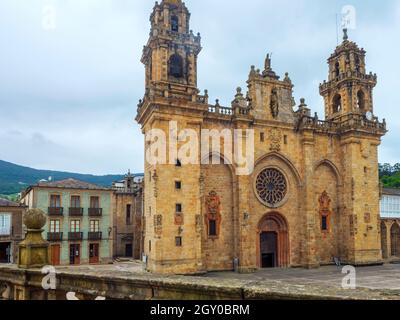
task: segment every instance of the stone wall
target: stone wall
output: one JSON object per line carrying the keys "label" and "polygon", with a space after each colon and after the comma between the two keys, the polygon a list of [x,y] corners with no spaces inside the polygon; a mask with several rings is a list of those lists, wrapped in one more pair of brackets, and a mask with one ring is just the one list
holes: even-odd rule
{"label": "stone wall", "polygon": [[[203,165],[201,174],[204,178],[204,191],[202,216],[206,217],[208,208],[205,202],[210,193],[214,191],[221,202],[220,206],[221,224],[218,236],[215,238],[208,236],[206,226],[203,231],[203,249],[205,268],[208,270],[233,270],[233,261],[235,257],[235,228],[234,205],[233,198],[234,194],[233,190],[234,188],[233,183],[232,172],[229,166],[225,164],[217,165],[212,165],[212,156],[209,165]],[[222,162],[225,160],[218,158]]]}

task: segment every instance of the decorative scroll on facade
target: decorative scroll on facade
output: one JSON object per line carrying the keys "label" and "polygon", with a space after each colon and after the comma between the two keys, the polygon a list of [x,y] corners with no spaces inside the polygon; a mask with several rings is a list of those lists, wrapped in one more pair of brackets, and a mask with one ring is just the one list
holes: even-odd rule
{"label": "decorative scroll on facade", "polygon": [[270,130],[269,138],[270,140],[270,151],[274,151],[278,152],[281,150],[282,132],[280,129],[275,129],[275,128]]}
{"label": "decorative scroll on facade", "polygon": [[206,198],[206,221],[208,236],[210,238],[218,238],[220,233],[221,218],[221,203],[220,198],[215,191],[211,191]]}
{"label": "decorative scroll on facade", "polygon": [[267,206],[274,207],[278,206],[284,199],[287,193],[287,183],[285,178],[283,174],[278,170],[269,168],[262,171],[258,176],[256,182],[256,190],[259,197]]}
{"label": "decorative scroll on facade", "polygon": [[197,215],[195,216],[196,226],[196,232],[199,233],[201,232],[202,228],[202,217],[201,215]]}
{"label": "decorative scroll on facade", "polygon": [[321,224],[321,231],[324,233],[328,233],[330,232],[330,228],[331,210],[331,200],[327,192],[325,190],[319,198],[319,205],[320,209],[319,209]]}
{"label": "decorative scroll on facade", "polygon": [[154,232],[156,236],[161,236],[162,232],[162,215],[155,215],[154,218]]}
{"label": "decorative scroll on facade", "polygon": [[178,225],[183,225],[184,223],[184,218],[183,213],[179,212],[181,213],[175,213],[175,224]]}

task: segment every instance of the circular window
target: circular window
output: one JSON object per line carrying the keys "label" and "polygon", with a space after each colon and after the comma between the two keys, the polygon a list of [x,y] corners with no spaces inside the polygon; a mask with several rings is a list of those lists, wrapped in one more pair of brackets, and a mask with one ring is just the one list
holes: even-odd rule
{"label": "circular window", "polygon": [[269,206],[275,207],[281,203],[284,199],[287,193],[287,183],[285,178],[283,174],[278,170],[269,168],[262,171],[258,176],[256,182],[256,190],[257,194],[262,201]]}

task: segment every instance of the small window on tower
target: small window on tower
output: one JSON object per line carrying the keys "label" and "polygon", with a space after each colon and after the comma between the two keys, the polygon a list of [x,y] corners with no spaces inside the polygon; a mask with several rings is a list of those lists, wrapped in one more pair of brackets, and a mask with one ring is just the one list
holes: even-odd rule
{"label": "small window on tower", "polygon": [[356,71],[359,72],[360,72],[360,60],[358,56],[356,56],[355,63]]}
{"label": "small window on tower", "polygon": [[338,77],[339,77],[340,73],[340,67],[339,62],[336,62],[335,67],[335,76]]}
{"label": "small window on tower", "polygon": [[216,220],[209,220],[209,236],[213,237],[217,236],[217,231]]}
{"label": "small window on tower", "polygon": [[324,231],[328,231],[328,217],[326,216],[322,216],[321,225],[321,230]]}
{"label": "small window on tower", "polygon": [[176,237],[175,239],[175,243],[177,247],[181,247],[182,245],[182,237]]}
{"label": "small window on tower", "polygon": [[364,111],[365,109],[365,96],[363,91],[361,90],[359,90],[357,94],[357,105],[359,109],[359,110]]}
{"label": "small window on tower", "polygon": [[171,19],[171,30],[175,32],[178,32],[179,30],[179,18],[176,16],[172,16]]}
{"label": "small window on tower", "polygon": [[178,54],[173,54],[169,60],[169,75],[174,77],[177,78],[182,78],[184,74],[183,71],[183,61],[182,57]]}
{"label": "small window on tower", "polygon": [[126,223],[127,225],[131,225],[132,223],[131,215],[132,209],[132,208],[131,204],[127,204],[126,209]]}
{"label": "small window on tower", "polygon": [[260,142],[264,142],[265,140],[265,135],[262,131],[260,134]]}
{"label": "small window on tower", "polygon": [[341,111],[342,107],[342,105],[341,96],[338,94],[334,97],[333,102],[333,113],[337,113]]}
{"label": "small window on tower", "polygon": [[182,185],[181,181],[175,181],[175,189],[180,190],[182,189]]}

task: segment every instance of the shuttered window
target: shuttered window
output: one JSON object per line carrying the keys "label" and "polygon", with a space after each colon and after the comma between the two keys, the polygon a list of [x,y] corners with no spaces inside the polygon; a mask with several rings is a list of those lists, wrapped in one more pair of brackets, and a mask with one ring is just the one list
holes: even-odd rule
{"label": "shuttered window", "polygon": [[11,233],[11,214],[0,214],[0,235],[4,236],[5,235],[10,235]]}

